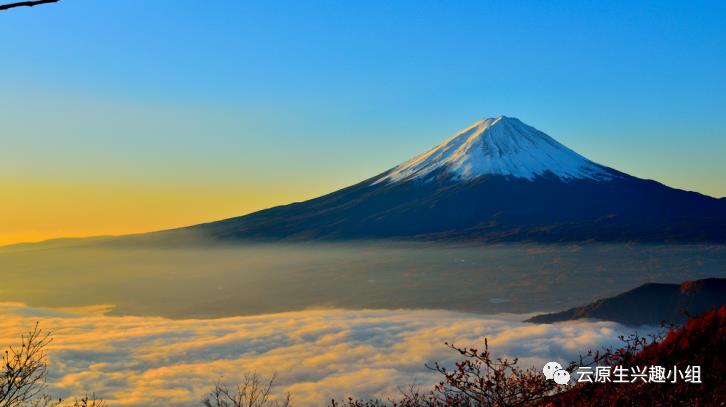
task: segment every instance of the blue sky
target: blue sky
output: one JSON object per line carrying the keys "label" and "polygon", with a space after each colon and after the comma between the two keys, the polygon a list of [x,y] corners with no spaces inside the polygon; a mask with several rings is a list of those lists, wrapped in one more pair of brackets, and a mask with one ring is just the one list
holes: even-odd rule
{"label": "blue sky", "polygon": [[432,146],[477,119],[502,114],[518,117],[591,159],[641,177],[718,196],[726,196],[726,49],[726,2],[455,2],[427,1],[355,2],[326,1],[250,2],[63,0],[59,3],[0,13],[1,58],[0,129],[0,176],[14,196],[57,196],[47,189],[69,184],[84,191],[62,203],[70,208],[133,188],[140,209],[159,201],[159,217],[165,204],[159,193],[193,195],[194,208],[147,228],[175,225],[233,215],[274,204],[307,198],[370,177]]}

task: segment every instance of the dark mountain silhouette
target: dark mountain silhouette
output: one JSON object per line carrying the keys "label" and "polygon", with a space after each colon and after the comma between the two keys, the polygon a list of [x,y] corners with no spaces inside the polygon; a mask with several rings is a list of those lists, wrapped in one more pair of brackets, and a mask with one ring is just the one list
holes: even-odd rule
{"label": "dark mountain silhouette", "polygon": [[639,325],[646,324],[657,325],[663,321],[679,324],[687,320],[687,315],[697,315],[719,306],[726,305],[726,279],[712,278],[685,282],[681,284],[665,284],[649,283],[613,297],[598,300],[588,305],[556,313],[538,315],[525,321],[537,323],[551,323],[586,318],[608,320],[630,325]]}
{"label": "dark mountain silhouette", "polygon": [[588,241],[697,242],[726,240],[726,200],[671,188],[654,181],[640,179],[590,161],[541,132],[516,119],[501,117],[479,121],[431,150],[381,174],[355,185],[312,200],[271,208],[240,217],[164,232],[156,237],[179,236],[186,231],[221,240],[259,239],[268,240],[360,239],[378,238],[473,239],[485,241],[538,241],[543,242]]}

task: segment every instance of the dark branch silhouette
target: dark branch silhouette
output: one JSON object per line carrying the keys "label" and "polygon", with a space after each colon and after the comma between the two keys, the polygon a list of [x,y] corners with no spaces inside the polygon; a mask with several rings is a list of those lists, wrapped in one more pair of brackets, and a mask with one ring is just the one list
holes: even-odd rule
{"label": "dark branch silhouette", "polygon": [[220,381],[217,382],[214,389],[207,397],[202,400],[202,405],[206,407],[291,407],[291,398],[289,392],[284,400],[273,400],[271,396],[273,386],[277,377],[274,373],[268,380],[254,372],[245,374],[243,382],[235,387],[230,387]]}
{"label": "dark branch silhouette", "polygon": [[0,407],[107,407],[103,399],[97,399],[95,394],[78,399],[71,404],[65,404],[62,399],[54,398],[47,394],[43,394],[47,387],[48,362],[46,350],[52,339],[50,333],[44,332],[36,322],[35,327],[25,335],[21,336],[20,346],[11,346],[4,350],[0,350]]}
{"label": "dark branch silhouette", "polygon": [[36,0],[34,1],[26,1],[4,4],[0,4],[0,10],[6,10],[12,8],[27,6],[27,7],[31,7],[42,4],[58,2],[60,0]]}

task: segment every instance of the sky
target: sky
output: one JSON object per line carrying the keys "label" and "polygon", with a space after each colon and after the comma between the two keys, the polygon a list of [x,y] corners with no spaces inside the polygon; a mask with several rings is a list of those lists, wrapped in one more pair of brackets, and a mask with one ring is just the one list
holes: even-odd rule
{"label": "sky", "polygon": [[637,176],[719,197],[726,195],[726,48],[726,2],[483,2],[400,1],[392,2],[283,1],[210,3],[190,0],[162,1],[63,0],[55,4],[0,12],[0,222],[0,244],[62,237],[133,233],[180,226],[239,215],[269,206],[307,199],[371,177],[427,149],[479,119],[502,114],[517,117],[591,159]]}

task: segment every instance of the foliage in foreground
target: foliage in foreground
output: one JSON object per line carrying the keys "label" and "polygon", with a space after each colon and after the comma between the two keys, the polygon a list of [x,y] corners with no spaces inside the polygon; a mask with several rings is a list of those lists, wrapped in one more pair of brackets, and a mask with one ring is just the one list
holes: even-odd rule
{"label": "foliage in foreground", "polygon": [[580,383],[551,399],[549,405],[553,406],[570,405],[611,406],[636,406],[657,405],[661,406],[682,405],[705,406],[726,406],[726,307],[722,306],[687,321],[682,328],[671,329],[665,337],[651,342],[633,335],[626,342],[626,346],[614,352],[603,354],[596,359],[600,365],[631,367],[658,366],[672,367],[701,366],[701,384],[688,383],[679,375],[672,384],[673,376],[666,383],[647,383],[641,380],[626,384],[614,383]]}
{"label": "foliage in foreground", "polygon": [[44,332],[37,323],[33,330],[22,336],[20,346],[11,346],[3,351],[2,362],[0,369],[0,407],[105,407],[104,401],[96,399],[95,395],[90,397],[86,396],[76,400],[72,403],[65,403],[60,399],[55,399],[44,393],[47,386],[47,355],[46,350],[52,339],[50,333]]}
{"label": "foliage in foreground", "polygon": [[423,392],[417,391],[412,387],[403,393],[399,399],[379,400],[357,400],[350,398],[344,402],[331,401],[331,407],[435,407],[456,406],[460,407],[511,406],[534,405],[557,393],[562,388],[551,380],[546,380],[541,371],[533,369],[524,369],[518,366],[518,359],[494,358],[489,350],[488,342],[485,338],[483,349],[458,347],[449,343],[445,344],[464,358],[456,363],[454,369],[449,369],[437,363],[428,367],[441,375],[442,379],[433,389]]}
{"label": "foliage in foreground", "polygon": [[277,376],[274,374],[268,381],[255,372],[245,374],[243,381],[236,386],[232,387],[220,381],[217,382],[213,390],[202,401],[203,407],[290,407],[291,405],[289,392],[282,401],[272,399],[271,396],[273,386]]}

